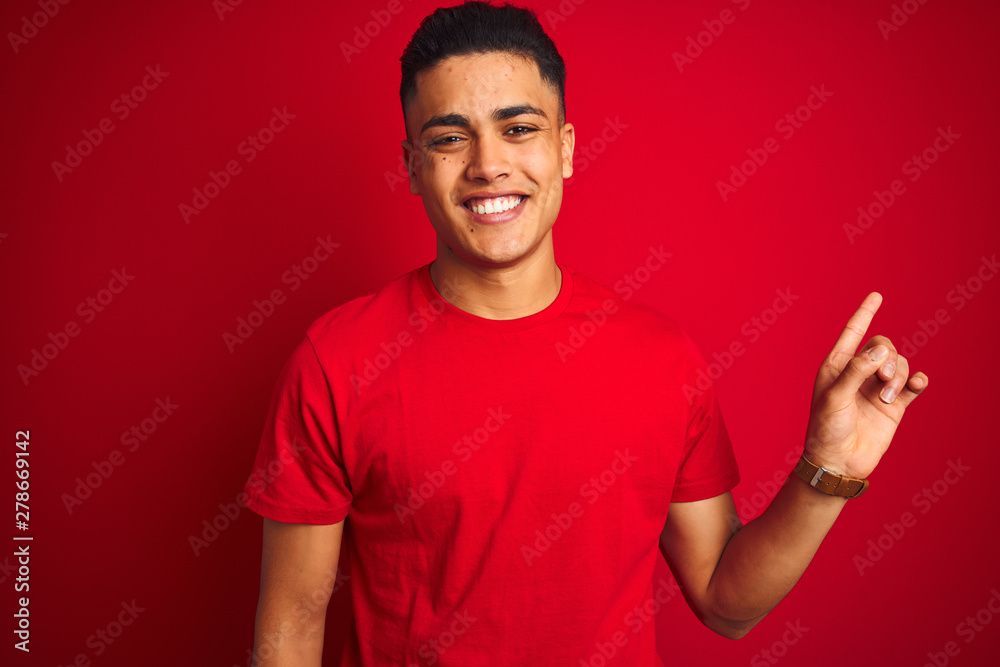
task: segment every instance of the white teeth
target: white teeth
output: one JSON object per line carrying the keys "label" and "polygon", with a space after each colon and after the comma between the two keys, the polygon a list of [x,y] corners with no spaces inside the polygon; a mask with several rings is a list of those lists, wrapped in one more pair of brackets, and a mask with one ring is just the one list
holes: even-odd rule
{"label": "white teeth", "polygon": [[523,197],[519,195],[509,196],[482,200],[484,203],[476,205],[469,204],[469,208],[478,214],[501,213],[516,207],[522,201]]}

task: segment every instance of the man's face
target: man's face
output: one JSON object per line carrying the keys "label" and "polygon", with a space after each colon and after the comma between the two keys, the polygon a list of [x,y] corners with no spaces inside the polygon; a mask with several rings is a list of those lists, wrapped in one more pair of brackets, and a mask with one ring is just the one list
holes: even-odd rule
{"label": "man's face", "polygon": [[416,96],[408,106],[406,116],[410,139],[402,143],[409,171],[411,192],[419,194],[438,237],[438,256],[450,249],[457,261],[485,266],[513,266],[530,256],[544,244],[551,244],[551,231],[561,204],[563,178],[572,176],[573,128],[570,124],[559,125],[559,98],[556,90],[543,81],[534,61],[501,52],[451,57],[417,76]]}

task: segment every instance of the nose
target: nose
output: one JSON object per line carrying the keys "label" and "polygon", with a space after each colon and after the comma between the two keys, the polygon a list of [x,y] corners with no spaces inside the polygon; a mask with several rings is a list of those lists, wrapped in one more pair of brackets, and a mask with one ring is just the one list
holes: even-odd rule
{"label": "nose", "polygon": [[467,171],[467,177],[471,180],[482,180],[489,183],[510,175],[512,167],[508,150],[508,145],[500,137],[490,136],[480,137],[475,139],[470,156]]}

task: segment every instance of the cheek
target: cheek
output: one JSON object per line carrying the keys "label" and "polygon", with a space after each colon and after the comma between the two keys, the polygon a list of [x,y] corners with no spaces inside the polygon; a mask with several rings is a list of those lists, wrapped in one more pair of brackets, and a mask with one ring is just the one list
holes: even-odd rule
{"label": "cheek", "polygon": [[449,191],[457,178],[464,168],[465,159],[457,154],[439,154],[426,158],[421,170],[422,180],[436,191]]}
{"label": "cheek", "polygon": [[546,145],[544,149],[531,151],[522,156],[522,164],[528,175],[537,181],[554,179],[561,179],[562,171],[562,159],[558,148]]}

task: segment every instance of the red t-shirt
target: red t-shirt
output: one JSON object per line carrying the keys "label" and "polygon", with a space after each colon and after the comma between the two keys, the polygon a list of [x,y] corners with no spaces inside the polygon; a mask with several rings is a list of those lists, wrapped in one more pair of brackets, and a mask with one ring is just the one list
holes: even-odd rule
{"label": "red t-shirt", "polygon": [[447,300],[462,285],[433,286],[427,264],[397,278],[376,293],[350,301],[316,320],[281,372],[247,491],[247,507],[267,518],[289,523],[330,524],[346,519],[344,571],[348,574],[354,617],[342,665],[586,665],[611,646],[620,665],[655,665],[654,625],[638,608],[651,598],[660,537],[670,503],[710,498],[733,488],[740,479],[731,446],[711,388],[703,389],[705,363],[688,337],[668,318],[561,265],[562,283],[557,299],[539,313],[512,320],[490,320],[462,311]]}

